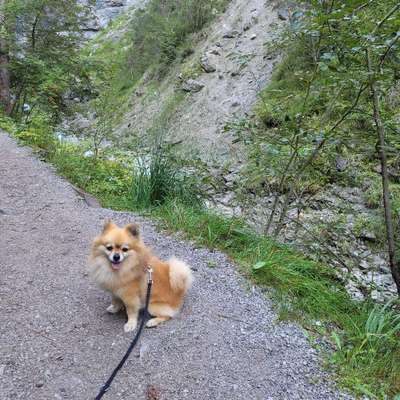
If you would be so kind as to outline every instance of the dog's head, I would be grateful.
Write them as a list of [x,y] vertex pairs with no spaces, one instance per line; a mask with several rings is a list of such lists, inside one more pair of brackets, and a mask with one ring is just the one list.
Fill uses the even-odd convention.
[[143,245],[140,238],[139,229],[138,225],[131,223],[121,228],[119,227],[111,221],[107,221],[104,226],[101,234],[95,239],[94,248],[97,256],[102,256],[107,259],[112,270],[116,271],[120,270],[127,259],[130,259],[136,263],[139,259],[143,250]]

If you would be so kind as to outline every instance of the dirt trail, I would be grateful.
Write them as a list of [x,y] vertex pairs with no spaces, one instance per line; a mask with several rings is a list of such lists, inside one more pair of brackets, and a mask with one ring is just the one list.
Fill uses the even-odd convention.
[[257,289],[250,287],[236,272],[224,255],[195,247],[188,243],[158,233],[151,223],[132,214],[88,207],[67,182],[56,176],[49,166],[34,158],[28,149],[18,147],[12,139],[0,132],[0,233],[2,245],[0,251],[1,276],[0,281],[0,399],[8,399],[91,399],[127,348],[131,336],[123,333],[124,315],[112,316],[104,312],[109,301],[108,296],[88,281],[85,266],[89,243],[107,217],[122,223],[137,220],[142,223],[145,242],[164,258],[174,253],[192,265],[196,281],[180,316],[155,330],[146,330],[143,339],[114,383],[107,399],[239,399],[344,399],[348,397],[332,389],[329,378],[321,370],[316,352],[309,345],[300,328],[291,324],[275,324],[276,317],[269,303]]

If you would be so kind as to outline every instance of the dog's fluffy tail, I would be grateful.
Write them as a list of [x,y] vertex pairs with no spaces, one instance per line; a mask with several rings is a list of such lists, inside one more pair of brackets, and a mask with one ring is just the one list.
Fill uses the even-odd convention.
[[180,260],[176,258],[171,258],[168,262],[170,267],[169,272],[169,278],[171,287],[174,292],[182,292],[185,294],[190,288],[192,284],[193,278],[192,273],[190,268],[187,264]]

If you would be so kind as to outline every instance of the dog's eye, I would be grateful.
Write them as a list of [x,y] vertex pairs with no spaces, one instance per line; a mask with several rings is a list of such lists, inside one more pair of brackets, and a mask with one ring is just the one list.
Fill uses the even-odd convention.
[[113,246],[109,245],[107,247],[106,245],[106,249],[109,251],[112,251],[113,250]]
[[124,252],[126,252],[130,249],[126,248],[122,248],[123,253]]

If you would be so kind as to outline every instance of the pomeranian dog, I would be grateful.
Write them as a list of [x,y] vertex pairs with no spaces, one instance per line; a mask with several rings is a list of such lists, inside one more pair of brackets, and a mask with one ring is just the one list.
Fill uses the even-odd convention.
[[121,228],[112,222],[107,220],[100,235],[94,239],[89,260],[89,269],[91,277],[102,288],[110,292],[112,296],[111,305],[107,308],[108,312],[113,314],[119,312],[124,306],[126,311],[128,320],[124,327],[125,333],[136,329],[140,307],[144,306],[147,288],[147,270],[150,266],[153,270],[153,283],[149,305],[149,312],[153,317],[147,322],[146,327],[153,327],[175,316],[179,311],[182,305],[184,297],[192,284],[192,274],[190,268],[184,262],[172,257],[168,262],[163,262],[151,253],[150,249],[145,246],[140,236],[139,227],[133,223]]

